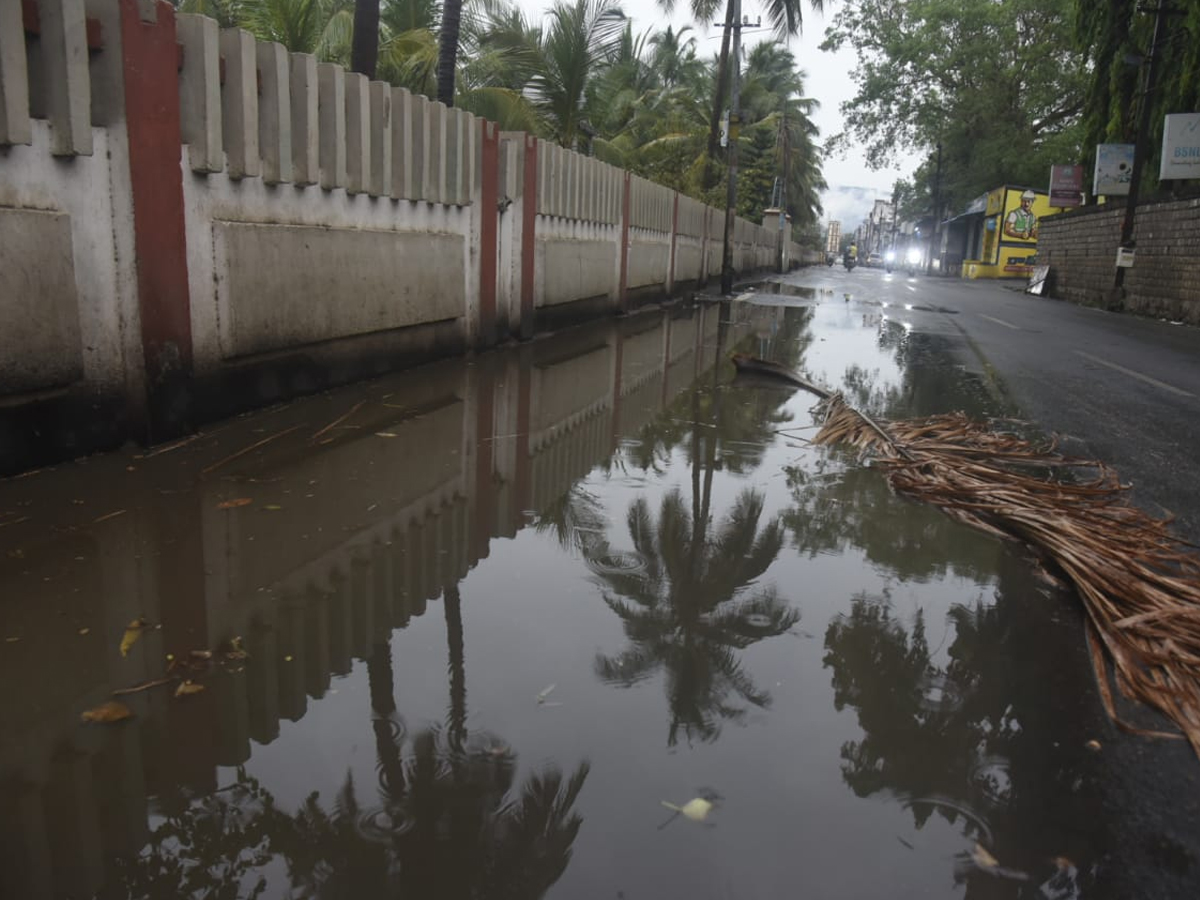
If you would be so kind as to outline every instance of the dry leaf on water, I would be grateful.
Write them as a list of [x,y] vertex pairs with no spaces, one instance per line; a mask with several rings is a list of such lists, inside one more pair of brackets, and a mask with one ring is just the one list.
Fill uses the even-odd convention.
[[682,806],[678,806],[667,801],[660,801],[665,808],[681,814],[693,821],[704,821],[714,805],[711,801],[701,798],[694,798]]
[[187,680],[179,684],[174,694],[176,698],[195,694],[205,690],[204,685]]
[[120,650],[122,657],[126,657],[132,647],[140,638],[143,632],[149,623],[144,618],[139,618],[130,622],[124,632],[120,646]]
[[221,502],[217,505],[217,509],[221,510],[241,507],[249,505],[253,502],[251,498],[237,498]]
[[117,701],[108,701],[92,709],[85,711],[81,715],[81,720],[85,722],[98,723],[111,723],[132,717],[133,713],[126,705]]

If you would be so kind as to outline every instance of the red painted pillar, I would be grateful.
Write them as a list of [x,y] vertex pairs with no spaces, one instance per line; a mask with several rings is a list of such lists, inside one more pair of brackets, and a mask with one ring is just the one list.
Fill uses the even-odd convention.
[[181,162],[180,115],[175,14],[172,5],[161,0],[149,4],[136,0],[120,0],[126,123],[129,150],[138,295],[145,374],[146,404],[142,436],[148,441],[160,441],[188,432],[191,417],[192,344]]
[[476,342],[478,347],[487,347],[496,344],[498,244],[498,216],[499,134],[496,124],[483,119],[480,123],[482,158],[480,212],[481,217],[479,283],[480,290],[479,329]]
[[495,416],[496,360],[490,360],[477,368],[478,375],[475,387],[476,421],[474,491],[474,515],[472,523],[472,542],[471,555],[476,560],[486,558],[491,537],[494,533],[496,513],[496,491],[494,461],[496,441]]
[[628,311],[628,251],[629,247],[631,178],[630,173],[624,172],[623,186],[622,215],[620,238],[620,264],[618,310],[622,312]]
[[532,487],[531,432],[532,346],[523,349],[519,363],[517,390],[516,450],[514,488],[512,495],[513,508],[511,518],[517,531],[529,523],[524,513],[531,508],[533,501]]
[[535,235],[538,200],[538,138],[526,134],[523,179],[521,281],[519,339],[530,340],[534,332],[534,285],[536,252]]

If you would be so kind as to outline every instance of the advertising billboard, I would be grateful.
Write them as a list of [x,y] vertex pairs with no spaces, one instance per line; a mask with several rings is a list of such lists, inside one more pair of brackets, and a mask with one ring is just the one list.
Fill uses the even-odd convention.
[[1093,194],[1110,196],[1129,195],[1134,159],[1134,144],[1102,144],[1097,146],[1093,188]]
[[1056,208],[1068,208],[1081,206],[1083,197],[1083,167],[1076,165],[1052,165],[1049,192],[1049,206]]
[[1165,121],[1160,170],[1160,180],[1189,179],[1200,179],[1200,113],[1166,115]]
[[1008,188],[1005,193],[1005,201],[1001,223],[1002,241],[1007,242],[1036,243],[1040,218],[1051,213],[1052,209],[1047,195],[1027,189]]

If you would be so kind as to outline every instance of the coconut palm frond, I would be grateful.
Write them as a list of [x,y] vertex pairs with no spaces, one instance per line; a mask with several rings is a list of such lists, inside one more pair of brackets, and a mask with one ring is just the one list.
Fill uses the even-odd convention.
[[[1170,517],[1155,517],[1129,503],[1128,488],[1104,462],[1063,456],[1052,444],[1041,446],[956,413],[909,421],[877,423],[845,404],[839,395],[824,400],[825,423],[814,439],[816,444],[847,444],[873,454],[897,492],[933,504],[956,519],[991,534],[1024,542],[1066,577],[1083,603],[1094,670],[1105,710],[1119,727],[1132,733],[1186,738],[1200,757],[1200,561],[1193,546],[1169,532]],[[1118,714],[1112,688],[1113,683],[1124,697],[1147,705],[1172,720],[1182,734],[1143,729],[1124,721]]]
[[482,87],[461,92],[456,100],[456,106],[495,123],[504,131],[523,131],[534,134],[539,132],[542,124],[537,112],[522,95],[507,88],[497,87]]

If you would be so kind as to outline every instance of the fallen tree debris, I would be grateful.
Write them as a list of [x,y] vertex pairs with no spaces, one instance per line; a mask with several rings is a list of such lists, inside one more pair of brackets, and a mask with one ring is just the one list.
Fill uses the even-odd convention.
[[[1059,571],[1079,595],[1086,613],[1089,647],[1102,702],[1109,717],[1126,732],[1155,737],[1186,738],[1200,757],[1200,560],[1194,546],[1169,532],[1171,516],[1155,517],[1132,505],[1115,472],[1101,461],[1062,456],[1052,441],[1042,447],[957,412],[908,421],[876,422],[846,404],[841,396],[809,384],[797,375],[792,382],[821,396],[822,427],[812,441],[817,445],[845,444],[871,454],[898,493],[935,505],[952,518],[993,535],[1023,542]],[[1172,720],[1182,734],[1139,728],[1118,716],[1112,684],[1124,697],[1151,707]]]

